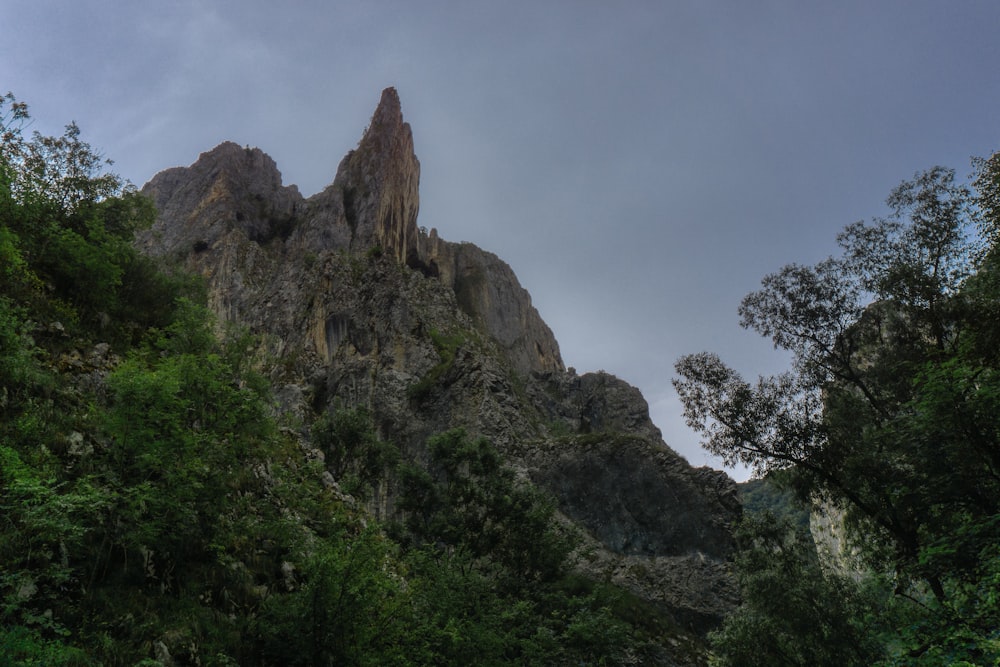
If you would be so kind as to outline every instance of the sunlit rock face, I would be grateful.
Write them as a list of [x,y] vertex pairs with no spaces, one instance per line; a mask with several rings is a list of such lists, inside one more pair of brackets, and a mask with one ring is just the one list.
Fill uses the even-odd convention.
[[[553,495],[563,516],[578,525],[592,548],[579,562],[580,569],[611,580],[672,611],[679,622],[701,633],[736,603],[736,592],[724,564],[732,548],[731,528],[740,511],[734,484],[725,474],[693,467],[665,445],[639,390],[604,372],[580,375],[565,369],[556,340],[507,263],[470,243],[451,243],[418,227],[420,167],[395,89],[386,89],[357,148],[344,157],[330,186],[306,200],[294,186],[285,186],[274,162],[258,149],[225,143],[201,155],[193,165],[161,171],[142,189],[158,206],[158,220],[138,241],[147,253],[166,258],[205,277],[210,306],[222,322],[241,325],[260,338],[263,368],[275,383],[278,407],[301,431],[303,447],[308,448],[308,423],[328,407],[365,407],[373,417],[380,437],[396,442],[409,459],[426,460],[425,441],[429,435],[459,426],[490,439],[522,477]],[[390,474],[366,502],[377,518],[394,514],[395,482]]]
[[417,267],[420,263],[420,238],[417,225],[420,167],[414,152],[411,128],[403,119],[399,98],[395,90],[389,87],[383,93],[379,104],[357,148],[349,153],[342,161],[332,187],[340,192],[346,220],[352,231],[352,246],[363,250],[377,246],[401,263]]
[[143,240],[145,247],[156,254],[202,252],[217,243],[230,232],[237,231],[254,242],[266,243],[276,235],[290,232],[304,200],[295,186],[285,187],[274,161],[259,149],[240,146],[231,142],[226,142],[200,156],[195,164],[187,168],[172,168],[159,173],[143,188],[143,192],[152,198],[160,214],[155,235],[146,235]]

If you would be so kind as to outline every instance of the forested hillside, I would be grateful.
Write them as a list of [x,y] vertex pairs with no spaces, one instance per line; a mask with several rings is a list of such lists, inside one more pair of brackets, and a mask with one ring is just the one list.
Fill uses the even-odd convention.
[[[557,516],[553,500],[513,472],[490,442],[455,428],[427,438],[420,461],[377,436],[372,414],[361,408],[323,408],[307,423],[279,411],[265,371],[274,366],[259,339],[213,318],[206,306],[205,280],[136,251],[134,235],[152,224],[156,214],[150,201],[118,178],[71,124],[62,137],[26,136],[28,107],[10,95],[3,98],[0,167],[0,600],[0,665],[155,665],[620,664],[697,664],[705,658],[699,638],[665,610],[624,590],[579,574],[575,564],[584,553],[579,530]],[[396,514],[377,522],[364,503],[388,474],[397,483]],[[460,341],[432,332],[445,371]],[[388,266],[395,261],[370,252],[345,266]]]

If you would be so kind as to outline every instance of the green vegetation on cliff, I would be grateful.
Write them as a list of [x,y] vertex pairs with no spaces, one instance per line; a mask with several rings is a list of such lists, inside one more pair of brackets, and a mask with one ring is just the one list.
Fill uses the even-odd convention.
[[[152,221],[152,206],[105,168],[72,124],[63,137],[22,136],[28,108],[7,95],[0,106],[0,518],[0,665],[232,665],[617,664],[643,655],[646,642],[664,642],[651,618],[631,619],[634,609],[620,592],[569,573],[573,534],[556,522],[553,503],[513,475],[489,443],[452,430],[429,440],[430,465],[421,467],[375,435],[371,417],[363,411],[340,410],[318,415],[309,430],[277,422],[268,381],[255,370],[254,343],[238,330],[219,336],[196,280],[161,268],[135,251],[132,235]],[[363,498],[389,473],[403,480],[405,520],[383,528],[345,491]],[[434,334],[445,367],[461,341]],[[323,456],[305,456],[305,441]]]

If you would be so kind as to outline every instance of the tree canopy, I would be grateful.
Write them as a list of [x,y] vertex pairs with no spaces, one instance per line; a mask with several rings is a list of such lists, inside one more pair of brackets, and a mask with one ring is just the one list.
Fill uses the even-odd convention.
[[837,239],[842,253],[812,266],[792,264],[764,278],[760,289],[746,296],[740,306],[741,325],[771,339],[776,348],[791,352],[791,368],[785,373],[748,382],[712,353],[691,354],[678,360],[676,385],[689,425],[704,435],[703,445],[729,463],[746,463],[759,474],[787,468],[789,483],[804,500],[842,508],[850,535],[868,571],[889,577],[892,590],[924,612],[907,660],[940,660],[939,648],[971,635],[975,641],[948,655],[977,660],[996,656],[1000,611],[989,589],[995,582],[1000,505],[1000,388],[996,352],[998,287],[996,259],[997,156],[979,162],[974,190],[956,182],[954,171],[936,167],[902,183],[888,198],[891,216],[847,226]]

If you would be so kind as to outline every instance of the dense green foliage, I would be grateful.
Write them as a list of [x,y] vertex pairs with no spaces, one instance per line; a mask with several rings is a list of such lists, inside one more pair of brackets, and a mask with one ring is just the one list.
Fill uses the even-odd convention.
[[[675,381],[689,424],[705,435],[704,446],[728,460],[753,466],[759,473],[782,469],[800,500],[840,508],[858,560],[853,566],[882,582],[869,597],[886,623],[867,625],[882,647],[884,664],[994,664],[1000,657],[1000,606],[996,597],[1000,527],[1000,372],[998,349],[1000,288],[997,201],[1000,158],[980,161],[974,191],[955,182],[953,171],[936,167],[899,186],[889,198],[892,217],[848,226],[838,238],[843,253],[813,266],[790,265],[763,280],[762,289],[747,296],[740,307],[743,325],[771,338],[776,347],[792,353],[791,371],[750,384],[710,353],[689,355],[676,363],[681,378]],[[793,604],[775,608],[753,593],[752,582],[770,564],[747,562],[761,545],[774,541],[764,524],[752,524],[756,536],[739,562],[747,601],[717,637],[720,664],[748,664],[738,652],[747,617],[792,633],[803,644],[795,654],[786,650],[770,664],[870,664],[874,655],[839,656],[827,661],[806,652],[848,641],[848,633],[795,629],[809,611]],[[859,587],[831,572],[818,579],[795,574],[785,578],[786,592],[808,597],[829,586],[830,605],[851,602]]]
[[752,515],[771,514],[775,520],[788,522],[794,529],[803,533],[809,533],[809,507],[797,498],[794,491],[784,486],[779,470],[765,477],[753,479],[738,484],[739,497],[745,514]]
[[[426,468],[402,459],[397,447],[376,437],[370,414],[338,409],[317,415],[308,429],[281,428],[275,420],[268,382],[254,370],[256,343],[239,330],[219,336],[194,279],[165,271],[133,250],[133,234],[151,221],[150,203],[109,173],[72,124],[61,138],[21,136],[28,108],[7,95],[0,106],[0,444],[0,665],[236,665],[615,664],[632,659],[670,630],[659,615],[616,591],[570,574],[568,563],[574,537],[556,522],[552,503],[515,478],[489,443],[452,430],[428,441]],[[402,488],[402,520],[384,528],[363,510],[362,501],[377,495],[390,478]],[[434,335],[446,367],[458,340]],[[323,461],[303,455],[303,441],[323,452]],[[361,502],[327,488],[330,477]]]
[[353,494],[367,494],[378,480],[384,476],[385,471],[398,463],[400,456],[398,449],[392,444],[380,440],[371,429],[371,418],[364,410],[342,411],[324,413],[312,425],[312,444],[323,451],[327,468],[346,492]]
[[746,667],[772,667],[776,665],[809,665],[817,667],[835,667],[873,664],[880,656],[878,643],[868,632],[872,609],[865,595],[847,579],[823,572],[815,555],[815,547],[809,535],[768,513],[747,516],[737,535],[739,546],[736,563],[743,603],[726,620],[722,628],[712,635],[718,664]]
[[149,327],[162,325],[170,319],[176,295],[182,284],[162,272],[132,247],[133,233],[151,224],[155,213],[149,201],[115,175],[103,172],[104,161],[79,137],[79,129],[72,123],[61,137],[45,137],[36,133],[29,141],[20,131],[27,119],[27,107],[9,94],[0,99],[0,131],[3,139],[0,155],[0,263],[4,299],[17,303],[55,324],[60,332],[96,336],[115,344],[131,343]]

